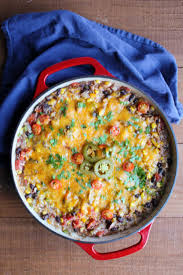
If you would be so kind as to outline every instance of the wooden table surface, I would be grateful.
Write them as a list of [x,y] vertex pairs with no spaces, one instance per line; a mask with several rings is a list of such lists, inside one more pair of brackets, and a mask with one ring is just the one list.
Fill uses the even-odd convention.
[[[8,169],[0,168],[0,275],[45,274],[43,275],[57,274],[61,275],[74,274],[111,274],[115,275],[120,274],[129,274],[142,275],[153,274],[168,275],[183,274],[183,185],[182,187],[183,177],[182,169],[183,161],[183,121],[178,125],[173,126],[177,138],[180,157],[179,170],[177,181],[173,194],[167,205],[153,224],[148,244],[143,250],[133,255],[120,259],[103,262],[94,260],[73,243],[55,235],[44,228],[40,225],[29,215],[20,201],[14,189],[11,177]],[[124,29],[148,38],[159,43],[168,49],[176,58],[179,70],[179,79],[178,84],[180,101],[183,102],[183,85],[182,81],[183,69],[183,1],[179,0],[152,0],[150,1],[144,0],[64,0],[0,0],[0,22],[9,17],[18,13],[37,11],[46,11],[56,9],[68,9],[88,18],[114,27]],[[97,248],[101,251],[117,250],[135,242],[139,238],[133,235],[131,238],[110,244],[101,245]],[[5,46],[2,34],[0,32],[0,45],[1,67],[4,62],[5,56]]]

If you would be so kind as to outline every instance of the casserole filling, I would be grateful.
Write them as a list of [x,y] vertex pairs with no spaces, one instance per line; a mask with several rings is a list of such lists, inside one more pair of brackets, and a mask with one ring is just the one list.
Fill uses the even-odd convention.
[[137,95],[127,87],[121,86],[117,82],[96,80],[79,82],[55,91],[38,104],[24,123],[19,133],[17,141],[15,166],[18,182],[28,203],[34,211],[38,213],[43,220],[55,227],[69,234],[74,231],[83,236],[101,236],[124,230],[137,223],[150,213],[158,204],[165,187],[168,167],[171,163],[167,130],[163,121],[153,106],[143,98]]

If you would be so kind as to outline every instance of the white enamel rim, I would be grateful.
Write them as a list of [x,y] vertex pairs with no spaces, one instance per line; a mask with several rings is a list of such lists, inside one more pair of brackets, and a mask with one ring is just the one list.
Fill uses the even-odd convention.
[[[33,102],[28,108],[20,120],[13,139],[11,154],[11,164],[12,174],[16,189],[23,203],[27,209],[36,219],[39,222],[48,229],[53,232],[65,238],[69,239],[73,241],[77,241],[87,243],[105,243],[113,241],[127,237],[133,234],[138,232],[144,228],[150,223],[151,223],[168,201],[169,197],[172,193],[176,178],[178,166],[178,153],[176,141],[174,133],[172,128],[165,115],[156,102],[152,98],[133,86],[123,81],[118,80],[111,77],[99,76],[86,76],[88,77],[74,78],[70,80],[62,82],[52,87],[45,91],[33,101]],[[159,204],[148,217],[142,220],[138,225],[131,227],[125,231],[112,234],[108,236],[104,236],[100,238],[94,237],[84,237],[78,236],[75,232],[71,235],[66,234],[60,230],[49,224],[45,221],[31,208],[27,202],[21,189],[16,179],[15,160],[15,152],[18,134],[24,123],[28,117],[33,111],[36,105],[42,101],[46,97],[58,89],[65,87],[75,82],[90,81],[94,81],[92,80],[109,81],[122,85],[132,89],[134,93],[144,97],[157,109],[157,111],[163,119],[169,132],[171,144],[172,151],[173,163],[172,168],[170,172],[170,177],[167,183],[167,186],[164,194]]]

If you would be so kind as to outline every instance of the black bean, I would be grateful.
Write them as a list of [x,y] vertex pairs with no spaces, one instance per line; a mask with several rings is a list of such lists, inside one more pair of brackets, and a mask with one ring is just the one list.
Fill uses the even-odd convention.
[[94,111],[93,111],[92,115],[93,117],[97,117],[98,116],[98,112],[96,110]]
[[152,205],[151,202],[147,202],[147,204],[146,202],[144,206],[147,208],[151,208]]
[[36,185],[30,184],[30,188],[33,190],[35,186]]
[[126,218],[128,221],[132,221],[132,217],[130,216],[126,216]]
[[106,228],[109,229],[112,223],[110,220],[106,220]]
[[153,198],[151,202],[154,208],[155,207],[158,205],[158,200],[154,198]]
[[135,94],[131,94],[129,98],[130,103],[135,97]]
[[118,227],[113,227],[109,230],[112,231],[118,231]]
[[162,175],[163,176],[167,175],[166,174],[165,170],[163,170]]
[[108,98],[110,94],[110,91],[106,90],[103,91],[104,97],[104,98]]
[[121,89],[123,90],[120,90],[120,95],[122,96],[127,94],[127,91],[125,89]]
[[117,216],[117,220],[122,223],[124,220],[124,218],[120,216]]
[[158,172],[160,175],[163,171],[163,168],[161,166],[158,170]]
[[43,112],[47,114],[51,112],[52,108],[49,104],[45,103],[43,103]]
[[172,159],[171,158],[167,158],[167,162],[170,166],[172,163]]
[[56,216],[55,218],[56,222],[60,223],[60,216]]
[[32,196],[33,200],[34,199],[37,197],[37,193],[33,193]]
[[41,217],[43,220],[48,219],[49,215],[47,214],[45,214],[41,213]]
[[143,213],[137,210],[134,211],[136,212],[134,212],[136,216],[140,217],[142,214]]
[[19,155],[21,151],[21,147],[17,147],[16,150],[16,155]]
[[139,194],[135,194],[135,198],[139,198],[140,194],[138,193]]
[[70,126],[68,125],[66,125],[66,130],[69,130],[70,128]]
[[32,194],[30,192],[29,194],[25,194],[25,197],[26,199],[32,197]]
[[138,103],[139,99],[136,97],[133,102],[134,102],[134,104]]
[[154,183],[155,181],[155,175],[153,175],[151,179],[151,182]]
[[158,162],[157,166],[158,168],[162,168],[162,163]]
[[25,134],[28,138],[32,133],[31,133],[27,131],[26,130]]

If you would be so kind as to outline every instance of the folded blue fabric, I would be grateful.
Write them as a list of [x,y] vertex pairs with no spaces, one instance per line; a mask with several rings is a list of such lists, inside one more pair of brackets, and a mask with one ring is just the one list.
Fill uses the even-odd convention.
[[[121,80],[124,80],[136,86],[152,96],[166,113],[170,121],[175,123],[179,122],[183,115],[183,109],[177,97],[177,67],[174,57],[161,46],[154,42],[126,31],[112,28],[89,20],[69,11],[58,10],[53,12],[23,14],[14,16],[3,22],[2,29],[6,37],[7,45],[7,59],[3,74],[0,96],[1,103],[0,112],[1,123],[0,132],[0,152],[5,153],[9,152],[11,139],[13,135],[13,131],[20,116],[31,101],[34,93],[38,76],[43,69],[55,63],[72,58],[77,57],[88,56],[96,58],[108,71]],[[49,82],[52,86],[52,84],[74,76],[78,76],[92,74],[91,67],[84,66],[65,70],[50,77]]]

